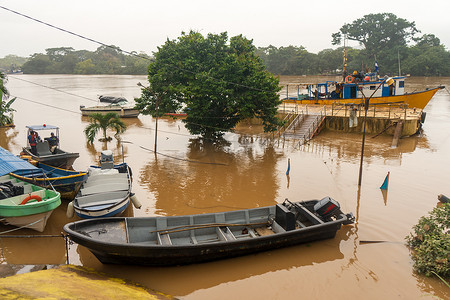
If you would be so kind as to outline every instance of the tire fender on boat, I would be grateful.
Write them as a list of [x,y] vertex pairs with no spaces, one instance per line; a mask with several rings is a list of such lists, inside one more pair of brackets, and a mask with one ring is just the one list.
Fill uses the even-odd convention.
[[33,199],[37,201],[38,202],[42,201],[42,198],[40,196],[36,195],[29,195],[28,197],[24,198],[20,204],[20,205],[24,205],[25,204],[29,202],[27,201],[33,200]]
[[143,206],[142,205],[135,195],[136,194],[132,193],[130,195],[130,199],[132,203],[135,208],[139,209]]
[[71,203],[70,201],[67,207],[66,215],[69,219],[73,217],[74,215],[74,207],[73,200]]

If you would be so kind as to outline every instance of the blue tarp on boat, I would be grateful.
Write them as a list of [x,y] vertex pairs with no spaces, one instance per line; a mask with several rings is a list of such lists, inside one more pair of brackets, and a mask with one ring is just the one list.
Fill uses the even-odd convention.
[[1,147],[0,148],[0,176],[19,170],[39,170],[38,168],[26,161],[14,155],[10,152]]

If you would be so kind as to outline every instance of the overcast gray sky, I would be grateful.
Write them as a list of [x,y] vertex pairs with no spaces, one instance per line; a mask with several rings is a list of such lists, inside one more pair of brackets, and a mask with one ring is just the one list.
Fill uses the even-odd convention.
[[[115,45],[126,51],[143,51],[150,54],[168,39],[176,39],[182,31],[196,30],[204,34],[228,31],[229,37],[240,34],[252,40],[257,47],[272,45],[277,46],[303,46],[309,51],[314,53],[327,48],[336,48],[331,43],[331,34],[338,31],[344,23],[350,23],[366,14],[389,12],[416,24],[422,34],[435,34],[449,51],[450,43],[450,0],[440,0],[414,1],[410,0],[376,1],[343,1],[321,0],[316,1],[264,0],[229,0],[225,1],[187,0],[182,1],[168,0],[162,1],[140,0],[117,1],[83,0],[0,0],[0,5],[40,20],[101,42],[110,45]],[[44,53],[46,48],[61,47],[72,47],[76,50],[95,50],[99,45],[46,26],[4,10],[0,9],[1,38],[0,43],[0,58],[10,54],[28,56],[34,53]]]

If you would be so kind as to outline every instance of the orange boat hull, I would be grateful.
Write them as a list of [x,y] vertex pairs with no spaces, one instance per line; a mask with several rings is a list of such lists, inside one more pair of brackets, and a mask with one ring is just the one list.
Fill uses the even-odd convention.
[[[370,104],[375,104],[383,106],[387,106],[391,104],[407,104],[409,108],[413,108],[424,109],[425,107],[438,90],[444,88],[443,86],[439,86],[428,90],[401,95],[384,97],[374,97],[370,99]],[[350,99],[319,99],[297,100],[282,100],[286,103],[311,104],[332,105],[333,103],[348,104],[352,103],[356,104],[360,104],[364,103],[364,98],[354,98]]]

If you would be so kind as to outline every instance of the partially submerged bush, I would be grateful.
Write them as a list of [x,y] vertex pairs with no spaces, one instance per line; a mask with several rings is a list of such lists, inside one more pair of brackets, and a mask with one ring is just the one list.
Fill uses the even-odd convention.
[[450,277],[450,203],[445,203],[433,209],[428,217],[421,217],[417,225],[413,227],[414,233],[406,237],[408,244],[413,250],[412,258],[414,261],[414,268],[418,273],[422,273],[429,277],[433,273],[437,274],[443,277]]

